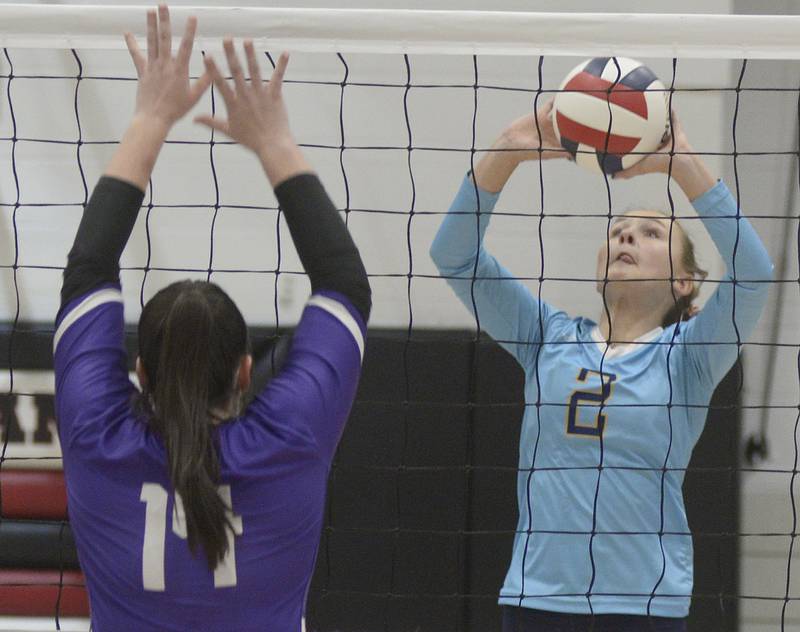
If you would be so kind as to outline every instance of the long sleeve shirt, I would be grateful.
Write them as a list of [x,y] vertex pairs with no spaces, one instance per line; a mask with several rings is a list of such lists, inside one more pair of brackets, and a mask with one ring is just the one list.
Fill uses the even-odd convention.
[[432,245],[431,254],[443,277],[468,309],[476,309],[480,326],[515,357],[525,372],[525,409],[520,440],[517,485],[519,515],[511,561],[500,595],[501,604],[572,613],[611,613],[682,617],[688,614],[693,581],[693,550],[681,489],[691,452],[702,431],[713,390],[738,357],[739,344],[751,334],[765,303],[773,266],[761,242],[747,219],[737,216],[736,202],[722,181],[693,202],[728,268],[725,277],[699,314],[687,322],[653,330],[627,345],[607,349],[594,321],[573,317],[538,299],[483,247],[483,237],[499,195],[477,189],[469,176],[464,181]]

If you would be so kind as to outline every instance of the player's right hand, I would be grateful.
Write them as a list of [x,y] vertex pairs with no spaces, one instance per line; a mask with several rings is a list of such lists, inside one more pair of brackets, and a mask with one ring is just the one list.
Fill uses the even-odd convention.
[[126,32],[125,40],[137,72],[138,80],[135,115],[155,120],[169,128],[196,104],[212,81],[207,72],[191,85],[189,78],[189,64],[198,20],[194,16],[187,19],[185,30],[177,55],[172,55],[172,37],[169,11],[167,5],[159,5],[157,13],[154,9],[147,12],[147,56],[143,55],[133,35]]
[[515,120],[504,130],[495,146],[505,151],[510,150],[512,156],[521,162],[528,160],[570,158],[569,153],[561,146],[555,131],[552,116],[553,101],[551,98],[537,110],[535,118],[533,112]]

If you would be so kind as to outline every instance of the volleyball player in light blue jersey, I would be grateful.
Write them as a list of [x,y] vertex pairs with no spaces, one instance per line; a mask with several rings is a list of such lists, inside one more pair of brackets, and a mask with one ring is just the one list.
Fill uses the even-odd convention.
[[[486,153],[464,181],[432,245],[431,254],[439,270],[468,309],[475,304],[481,327],[515,357],[525,371],[525,408],[520,441],[518,487],[519,518],[510,567],[500,594],[504,631],[685,631],[693,580],[693,550],[680,487],[692,450],[702,431],[713,390],[738,357],[739,343],[750,337],[765,303],[773,264],[749,221],[737,215],[737,204],[724,183],[715,179],[692,149],[678,121],[673,120],[674,152],[671,163],[665,147],[615,177],[626,178],[647,173],[669,173],[695,207],[727,266],[725,277],[699,314],[693,305],[703,273],[695,262],[693,245],[678,223],[656,211],[637,211],[617,218],[602,237],[597,260],[597,288],[603,297],[599,322],[569,315],[539,300],[485,249],[481,242],[498,195],[518,164],[525,160],[567,157],[555,138],[548,104],[538,112],[540,138],[533,113],[510,124],[493,147],[502,151]],[[479,231],[474,212],[480,211]]]

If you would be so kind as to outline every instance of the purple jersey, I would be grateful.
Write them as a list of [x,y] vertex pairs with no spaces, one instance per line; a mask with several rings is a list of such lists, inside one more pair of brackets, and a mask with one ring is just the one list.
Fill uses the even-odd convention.
[[89,593],[94,632],[201,630],[299,632],[319,541],[329,467],[356,393],[364,347],[365,325],[359,313],[341,293],[319,292],[310,297],[297,328],[285,364],[241,416],[215,429],[221,467],[219,492],[232,508],[229,554],[213,573],[208,569],[204,554],[193,556],[188,548],[182,504],[171,489],[163,443],[131,405],[137,392],[129,380],[123,337],[123,303],[119,287],[111,283],[69,302],[60,312],[54,342],[57,416],[67,485],[69,513]]

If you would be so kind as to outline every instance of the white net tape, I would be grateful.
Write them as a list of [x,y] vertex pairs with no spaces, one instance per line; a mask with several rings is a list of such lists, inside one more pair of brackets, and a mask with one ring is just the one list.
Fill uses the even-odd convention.
[[[450,11],[212,7],[182,7],[173,8],[174,19],[181,21],[188,15],[197,15],[201,26],[197,41],[200,47],[213,50],[219,46],[220,36],[253,37],[257,46],[319,52],[356,52],[523,55],[622,55],[648,57],[783,59],[800,59],[800,16],[689,15],[673,14],[547,13],[483,11]],[[121,48],[120,33],[127,30],[143,36],[142,6],[113,7],[11,4],[0,6],[0,47]]]

